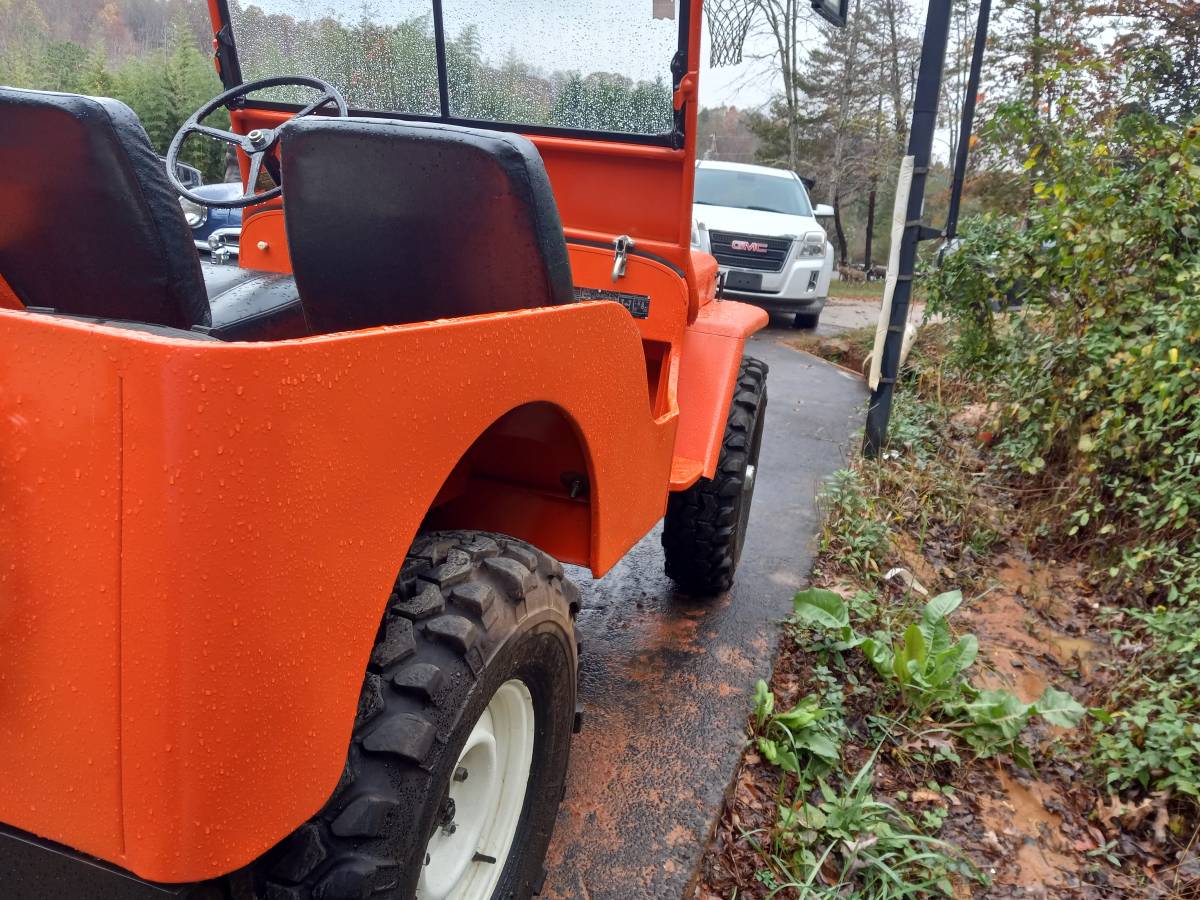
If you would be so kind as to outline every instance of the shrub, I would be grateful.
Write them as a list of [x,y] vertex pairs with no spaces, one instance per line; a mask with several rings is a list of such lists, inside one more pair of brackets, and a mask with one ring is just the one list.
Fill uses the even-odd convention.
[[[1070,120],[1058,129],[1010,107],[997,127],[1033,146],[1028,163],[1032,197],[1025,227],[1019,234],[1012,219],[978,219],[963,230],[962,245],[930,279],[936,308],[959,322],[961,359],[978,360],[985,350],[995,361],[982,369],[1005,416],[994,462],[1017,475],[1043,477],[1054,489],[1063,537],[1095,539],[1108,549],[1110,574],[1149,599],[1173,601],[1200,596],[1200,243],[1200,126],[1176,131],[1144,116],[1127,116],[1110,124],[1101,137]],[[1016,283],[1026,309],[1000,324],[978,310]]]
[[[930,276],[932,307],[955,322],[959,336],[956,356],[984,386],[1003,418],[989,461],[999,476],[1035,482],[1041,536],[1087,550],[1110,579],[1110,605],[1133,605],[1130,644],[1145,648],[1133,658],[1116,696],[1099,716],[1093,760],[1097,777],[1113,790],[1162,791],[1196,804],[1200,791],[1200,707],[1194,686],[1200,675],[1200,123],[1178,128],[1139,114],[1084,121],[1066,105],[1056,124],[1018,106],[1000,109],[990,139],[1031,148],[1027,161],[1029,204],[1024,219],[979,219],[963,227],[961,248]],[[980,310],[1017,281],[1024,309],[1001,317]]]

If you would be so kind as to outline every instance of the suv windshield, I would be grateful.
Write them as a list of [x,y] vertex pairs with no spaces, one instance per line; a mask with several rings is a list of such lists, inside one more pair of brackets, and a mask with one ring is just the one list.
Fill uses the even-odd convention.
[[[352,107],[369,111],[647,136],[671,135],[674,131],[671,62],[680,44],[679,0],[633,3],[622,0],[590,0],[586,3],[564,3],[559,0],[441,0],[383,0],[343,5],[324,0],[228,0],[229,16],[244,82],[291,72],[323,78],[341,89]],[[312,99],[286,88],[262,94],[265,99],[293,103]],[[446,94],[439,90],[439,55],[445,60]],[[437,7],[441,8],[443,54],[438,53]]]
[[696,172],[694,202],[699,204],[757,210],[804,216],[810,216],[812,212],[808,196],[802,184],[794,178],[733,170],[698,167]]

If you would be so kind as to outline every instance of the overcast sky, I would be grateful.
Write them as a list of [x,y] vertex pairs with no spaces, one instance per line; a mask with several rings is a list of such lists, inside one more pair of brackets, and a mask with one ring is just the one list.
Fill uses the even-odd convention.
[[[448,35],[457,36],[468,24],[476,27],[484,57],[496,65],[512,54],[543,70],[616,71],[635,79],[669,78],[669,62],[677,43],[677,19],[662,17],[663,12],[676,16],[681,0],[442,0]],[[709,65],[710,35],[706,16],[702,37],[701,105],[706,106],[733,105],[743,109],[762,109],[782,87],[771,60],[775,41],[759,19],[745,44],[742,64],[714,69]],[[382,24],[429,14],[432,0],[241,0],[243,6],[256,5],[270,13],[284,13],[302,20],[330,16],[352,25],[365,15]],[[807,40],[817,41],[816,15],[811,11]],[[909,0],[924,7],[923,0]]]
[[[771,55],[775,47],[775,40],[760,22],[756,23],[744,46],[744,61],[736,66],[713,68],[709,65],[710,53],[710,35],[706,16],[703,27],[700,88],[702,106],[732,105],[742,109],[756,109],[765,106],[773,94],[782,91],[782,83],[772,63]],[[810,23],[806,39],[811,41],[817,37],[816,27]]]

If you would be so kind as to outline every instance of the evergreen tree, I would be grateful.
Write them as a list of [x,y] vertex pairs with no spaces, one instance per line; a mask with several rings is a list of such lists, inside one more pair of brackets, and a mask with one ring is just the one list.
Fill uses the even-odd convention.
[[1128,23],[1119,45],[1132,55],[1132,85],[1135,101],[1165,122],[1186,124],[1200,114],[1200,5],[1194,0],[1143,0],[1135,5],[1131,0],[1117,0],[1114,12],[1126,16]]

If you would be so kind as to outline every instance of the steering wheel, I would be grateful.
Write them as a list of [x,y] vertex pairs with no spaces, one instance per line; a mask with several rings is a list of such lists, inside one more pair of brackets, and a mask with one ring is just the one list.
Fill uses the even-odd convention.
[[[279,129],[256,129],[245,135],[202,125],[201,121],[218,109],[259,90],[286,85],[312,88],[322,92],[322,97],[295,113],[293,119],[309,116],[331,103],[335,105],[338,117],[348,117],[347,103],[339,91],[332,85],[322,80],[305,76],[277,76],[237,86],[215,98],[187,119],[174,136],[166,155],[166,171],[173,188],[183,197],[199,205],[216,208],[241,209],[281,196],[282,190],[273,157],[268,157],[278,141]],[[218,200],[197,196],[181,183],[176,173],[177,158],[184,141],[194,132],[232,145],[242,150],[251,159],[246,191],[241,197],[228,200]],[[277,186],[256,194],[255,187],[265,161]]]

